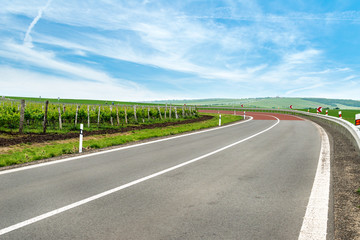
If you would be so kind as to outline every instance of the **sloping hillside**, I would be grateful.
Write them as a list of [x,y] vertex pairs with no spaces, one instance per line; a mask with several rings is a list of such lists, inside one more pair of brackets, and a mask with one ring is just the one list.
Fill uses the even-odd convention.
[[279,97],[273,98],[267,97],[269,98],[258,98],[236,99],[205,99],[183,100],[178,100],[156,101],[153,103],[159,103],[176,104],[183,105],[181,104],[208,106],[229,106],[240,107],[242,104],[244,107],[259,108],[281,108],[279,109],[289,108],[290,105],[293,105],[293,109],[297,109],[316,108],[320,106],[324,108],[328,108],[332,109],[336,108],[345,109],[360,109],[360,101],[354,100],[335,99],[315,98],[283,98]]

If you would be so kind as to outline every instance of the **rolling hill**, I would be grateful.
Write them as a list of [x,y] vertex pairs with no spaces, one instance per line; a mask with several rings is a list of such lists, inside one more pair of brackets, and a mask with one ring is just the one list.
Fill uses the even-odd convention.
[[265,98],[257,98],[235,99],[205,99],[183,100],[178,100],[156,101],[152,103],[163,103],[180,105],[185,104],[191,105],[206,106],[231,106],[238,107],[242,105],[249,108],[278,108],[282,109],[287,108],[292,104],[294,109],[299,109],[316,108],[320,106],[324,108],[335,109],[335,108],[346,109],[360,109],[360,101],[354,100],[336,99],[314,98],[288,98],[276,97],[274,98],[269,97]]

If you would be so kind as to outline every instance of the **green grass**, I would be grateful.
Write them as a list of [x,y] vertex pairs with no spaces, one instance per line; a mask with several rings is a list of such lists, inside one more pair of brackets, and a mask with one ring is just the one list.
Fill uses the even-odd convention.
[[[95,149],[108,147],[137,141],[152,138],[174,135],[180,133],[212,127],[218,126],[218,115],[214,114],[214,118],[206,121],[189,124],[184,124],[175,126],[171,126],[163,128],[139,130],[134,131],[126,135],[112,135],[104,136],[100,139],[85,140],[82,146],[86,149]],[[53,142],[47,145],[35,146],[28,144],[23,144],[19,147],[17,147],[4,154],[0,154],[0,167],[23,163],[59,156],[66,154],[78,153],[78,141],[74,141],[67,143],[59,143]],[[237,121],[242,119],[242,116],[226,115],[222,115],[222,125],[232,122]]]

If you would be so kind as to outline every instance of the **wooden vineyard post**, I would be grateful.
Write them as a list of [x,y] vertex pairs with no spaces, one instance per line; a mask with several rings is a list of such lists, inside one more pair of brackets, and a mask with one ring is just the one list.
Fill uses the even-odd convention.
[[90,106],[88,104],[87,108],[88,122],[88,128],[90,128],[90,108],[89,110]]
[[172,117],[172,105],[170,103],[169,116],[170,120]]
[[150,120],[150,108],[149,106],[147,110],[148,114],[148,120]]
[[166,103],[164,114],[164,119],[166,119],[166,118],[167,114],[166,116],[167,112],[167,105]]
[[142,122],[144,123],[145,122],[144,117],[144,109],[143,105],[141,110],[142,116]]
[[61,131],[62,127],[62,123],[61,114],[60,103],[58,106],[59,121],[59,128]]
[[185,113],[184,106],[182,106],[182,117],[185,118]]
[[99,104],[98,113],[98,115],[97,124],[99,128],[100,120],[100,108],[101,108]]
[[134,105],[133,109],[134,107],[134,114],[135,122],[139,122],[137,120],[136,109],[136,105]]
[[128,124],[127,113],[127,107],[125,105],[125,123]]
[[161,113],[160,107],[158,105],[158,110],[160,119],[162,120],[163,119]]
[[116,112],[117,122],[117,126],[121,125],[120,124],[119,115],[118,108],[118,104],[116,107]]
[[46,132],[47,123],[47,119],[48,107],[49,102],[48,99],[45,103],[45,110],[44,115],[43,130],[44,135]]
[[177,109],[178,108],[174,107],[175,111],[175,118],[178,119],[178,116]]
[[113,127],[113,123],[112,110],[112,105],[109,106],[110,110],[110,122]]
[[23,99],[22,98],[21,103],[20,119],[19,129],[19,133],[22,134],[23,132],[24,119],[25,105],[25,100]]
[[77,125],[78,111],[78,107],[80,106],[76,105],[76,109],[75,120],[75,127]]

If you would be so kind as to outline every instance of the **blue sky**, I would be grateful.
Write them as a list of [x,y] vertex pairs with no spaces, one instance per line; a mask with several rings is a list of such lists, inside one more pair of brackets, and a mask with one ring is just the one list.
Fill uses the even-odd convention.
[[286,0],[263,1],[237,0],[189,1],[185,0],[163,1],[76,0],[72,1],[54,0],[7,0],[2,2],[0,12],[0,95],[99,99],[137,101],[177,99],[273,97],[314,97],[360,99],[360,5],[357,0],[320,0],[316,1]]

